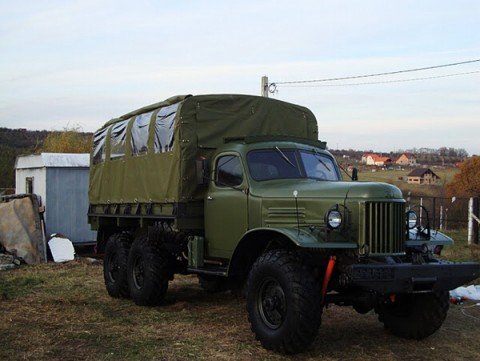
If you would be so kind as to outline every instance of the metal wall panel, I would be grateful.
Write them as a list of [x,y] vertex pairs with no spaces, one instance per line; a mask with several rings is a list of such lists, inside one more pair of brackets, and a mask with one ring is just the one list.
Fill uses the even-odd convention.
[[43,205],[46,205],[46,168],[41,167],[39,168],[30,168],[16,169],[15,173],[16,179],[16,194],[22,194],[26,193],[26,179],[29,177],[33,177],[33,193],[41,197],[41,201]]
[[94,242],[96,239],[96,232],[90,230],[87,217],[88,205],[89,168],[47,168],[46,191],[47,206],[46,209],[46,223],[47,235],[54,233],[61,233],[68,237],[74,243],[79,243]]

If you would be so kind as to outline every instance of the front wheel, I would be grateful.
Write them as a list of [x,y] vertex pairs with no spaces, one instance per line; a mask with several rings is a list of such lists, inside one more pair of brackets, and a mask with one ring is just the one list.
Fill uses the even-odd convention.
[[448,292],[442,292],[411,294],[399,294],[380,303],[375,309],[379,316],[379,319],[390,332],[395,335],[403,338],[420,340],[431,335],[441,327],[446,317],[449,306],[449,301]]
[[247,285],[247,309],[252,331],[265,348],[284,353],[292,354],[304,351],[315,339],[321,322],[321,293],[319,284],[309,270],[303,266],[300,257],[294,252],[283,250],[272,250],[260,256],[254,264],[250,272]]

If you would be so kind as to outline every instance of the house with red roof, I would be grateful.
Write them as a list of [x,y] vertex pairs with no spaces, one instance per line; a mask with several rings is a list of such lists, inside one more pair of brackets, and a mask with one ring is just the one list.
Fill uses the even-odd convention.
[[385,166],[390,165],[392,162],[391,158],[382,156],[374,153],[366,153],[362,155],[362,163],[367,164],[365,165]]

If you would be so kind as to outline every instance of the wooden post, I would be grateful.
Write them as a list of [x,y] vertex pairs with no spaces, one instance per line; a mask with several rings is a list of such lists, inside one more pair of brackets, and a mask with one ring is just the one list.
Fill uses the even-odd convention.
[[472,196],[469,200],[468,205],[468,243],[469,245],[473,244],[473,221],[473,198]]
[[439,229],[442,230],[443,228],[443,205],[440,205],[440,209],[439,222]]
[[268,77],[266,76],[262,76],[261,81],[261,96],[266,97],[268,97],[268,88],[269,86],[268,81]]
[[473,215],[476,216],[473,222],[473,243],[478,244],[479,244],[479,231],[480,225],[478,220],[480,219],[480,204],[479,200],[480,200],[477,196],[473,200]]
[[423,207],[423,197],[421,197],[420,200],[420,207],[419,212],[420,224],[424,224],[422,223]]

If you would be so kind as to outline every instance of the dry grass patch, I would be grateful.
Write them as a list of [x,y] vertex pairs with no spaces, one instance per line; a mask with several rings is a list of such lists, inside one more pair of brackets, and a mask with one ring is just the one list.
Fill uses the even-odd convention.
[[458,306],[453,306],[443,327],[438,333],[423,341],[402,340],[387,333],[373,314],[359,315],[349,308],[332,307],[324,311],[323,323],[317,339],[312,348],[301,355],[286,357],[264,350],[251,333],[246,315],[244,299],[231,293],[209,294],[200,289],[195,276],[178,276],[171,284],[165,306],[149,308],[136,306],[129,300],[110,298],[104,289],[101,266],[74,262],[64,265],[53,264],[25,267],[0,274],[1,309],[0,318],[0,360],[34,359],[39,360],[220,360],[281,360],[285,359],[304,360],[356,360],[375,359],[380,360],[429,359],[480,359],[480,345],[478,341],[480,322],[464,316]]

